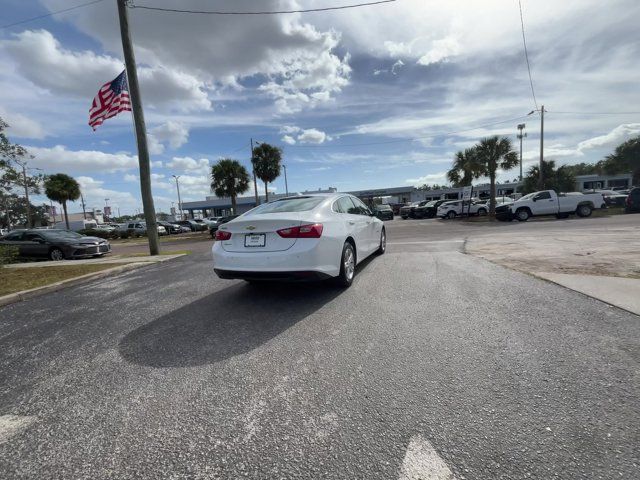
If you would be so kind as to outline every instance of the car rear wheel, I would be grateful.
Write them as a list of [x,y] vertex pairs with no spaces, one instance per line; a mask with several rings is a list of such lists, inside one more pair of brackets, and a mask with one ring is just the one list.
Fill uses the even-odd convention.
[[342,253],[340,267],[340,273],[336,280],[337,284],[343,287],[349,287],[352,283],[355,275],[356,257],[354,246],[349,242],[345,242]]
[[487,214],[487,210],[483,208],[482,208],[478,210],[478,215],[481,216],[486,216]]
[[55,261],[59,261],[64,260],[64,254],[62,250],[58,248],[54,248],[49,252],[49,256],[50,260]]
[[447,214],[447,218],[450,219],[454,219],[456,217],[456,213],[453,211],[449,211]]
[[381,232],[380,242],[379,247],[376,253],[380,255],[384,254],[386,250],[386,232],[384,228],[383,228]]

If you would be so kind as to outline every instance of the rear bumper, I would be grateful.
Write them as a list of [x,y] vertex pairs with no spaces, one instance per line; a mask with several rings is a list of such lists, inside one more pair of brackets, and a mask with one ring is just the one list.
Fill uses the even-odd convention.
[[314,271],[284,271],[276,272],[254,271],[242,271],[226,270],[214,268],[214,271],[220,279],[226,279],[258,280],[279,281],[318,281],[332,278],[331,275],[322,272]]

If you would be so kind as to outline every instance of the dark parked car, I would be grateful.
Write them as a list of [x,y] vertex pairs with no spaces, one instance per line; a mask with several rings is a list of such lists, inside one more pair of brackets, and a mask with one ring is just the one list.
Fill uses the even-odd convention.
[[438,207],[448,200],[437,200],[433,201],[430,201],[421,205],[419,205],[413,210],[413,214],[415,218],[435,218]]
[[202,231],[206,229],[207,228],[206,224],[197,222],[194,220],[180,220],[175,222],[178,225],[184,226],[190,228],[192,232]]
[[394,220],[394,214],[392,209],[390,205],[385,204],[381,204],[375,206],[373,210],[376,217],[382,220]]
[[209,232],[212,238],[215,238],[215,234],[219,227],[219,226],[232,220],[238,217],[240,215],[231,215],[229,216],[220,217],[222,218],[216,223],[211,223],[209,227]]
[[182,233],[182,228],[177,224],[164,221],[158,221],[157,224],[163,226],[166,230],[168,234],[177,234]]
[[423,206],[429,202],[425,200],[420,202],[414,202],[408,205],[403,206],[400,210],[400,214],[403,219],[411,218],[415,218],[415,208]]
[[513,221],[513,215],[511,211],[511,205],[508,203],[503,203],[496,206],[495,211],[495,218],[500,221]]
[[78,258],[84,258],[103,255],[111,251],[110,243],[106,240],[101,238],[82,235],[72,231],[51,229],[30,229],[13,231],[0,240],[0,244],[18,247],[20,257],[29,258],[47,258],[51,260],[58,260]]
[[625,201],[625,212],[628,213],[640,212],[640,187],[633,187],[630,191]]

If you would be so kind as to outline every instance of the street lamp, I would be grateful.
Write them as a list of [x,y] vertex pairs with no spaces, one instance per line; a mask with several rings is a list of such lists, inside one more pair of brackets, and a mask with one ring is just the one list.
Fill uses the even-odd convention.
[[110,216],[109,206],[108,205],[109,198],[105,198],[105,205],[104,218],[105,216],[108,220]]
[[180,175],[176,176],[177,175],[172,175],[176,182],[177,193],[178,199],[178,206],[180,214],[180,218],[181,220],[183,219],[182,208],[179,186],[179,181]]
[[523,138],[527,136],[526,132],[523,135],[523,131],[525,127],[524,123],[516,125],[519,132],[517,136],[517,137],[520,141],[520,172],[519,179],[521,183],[523,179],[523,152],[522,154],[523,146]]

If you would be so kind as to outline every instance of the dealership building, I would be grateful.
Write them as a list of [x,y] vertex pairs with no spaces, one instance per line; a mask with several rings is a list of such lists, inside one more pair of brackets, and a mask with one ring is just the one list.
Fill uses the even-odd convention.
[[[418,189],[412,186],[394,187],[352,191],[344,192],[356,196],[369,204],[373,203],[374,199],[381,199],[383,203],[398,204],[428,200],[450,199],[455,200],[462,197],[462,188],[446,188],[434,190],[426,190]],[[187,212],[190,218],[231,215],[231,200],[227,198],[219,198],[215,196],[207,196],[203,201],[183,202],[182,209]],[[621,174],[619,175],[584,175],[576,176],[576,182],[575,191],[586,191],[597,189],[628,188],[632,186],[632,174]],[[496,196],[506,196],[518,193],[521,182],[510,182],[496,184]],[[256,206],[255,197],[251,195],[237,198],[237,213],[242,214]],[[486,184],[474,185],[472,196],[483,199],[490,196],[490,184]],[[337,188],[330,187],[323,190],[305,191],[297,193],[292,193],[289,195],[305,195],[317,193],[337,193]],[[268,197],[270,201],[285,197],[285,194],[272,194]],[[265,196],[259,195],[260,204],[265,202]]]

